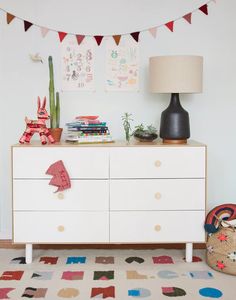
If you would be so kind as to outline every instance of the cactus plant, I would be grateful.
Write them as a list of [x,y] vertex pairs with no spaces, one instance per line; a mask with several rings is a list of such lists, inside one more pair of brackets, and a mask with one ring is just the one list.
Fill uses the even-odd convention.
[[53,63],[53,61],[52,56],[50,56],[48,57],[49,69],[49,93],[50,111],[50,127],[53,128],[59,128],[60,126],[60,101],[59,94],[57,91],[56,96],[56,100],[55,97],[54,78]]

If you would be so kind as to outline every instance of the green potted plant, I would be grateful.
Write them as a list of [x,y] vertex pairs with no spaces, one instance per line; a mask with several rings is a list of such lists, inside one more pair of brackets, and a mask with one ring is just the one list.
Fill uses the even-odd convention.
[[132,134],[136,139],[142,142],[149,142],[154,140],[158,137],[157,133],[157,129],[154,126],[150,125],[145,128],[146,127],[142,124],[135,126],[134,132]]
[[124,113],[123,117],[122,115],[123,127],[125,132],[125,136],[127,143],[129,143],[131,135],[131,126],[130,122],[134,120],[131,118],[132,114],[126,113]]
[[50,113],[50,126],[49,130],[56,142],[59,142],[61,138],[62,130],[63,130],[60,126],[60,104],[59,91],[58,93],[57,91],[55,95],[54,80],[53,61],[52,56],[48,56],[49,70],[49,93]]

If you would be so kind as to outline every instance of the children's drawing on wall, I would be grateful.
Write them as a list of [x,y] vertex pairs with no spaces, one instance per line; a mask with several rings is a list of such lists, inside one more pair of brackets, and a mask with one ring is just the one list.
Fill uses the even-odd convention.
[[94,42],[89,40],[84,40],[82,44],[78,45],[77,41],[73,37],[69,38],[69,36],[62,44],[61,58],[62,60],[62,90],[67,91],[92,90],[94,90]]
[[106,56],[106,91],[139,91],[139,64],[138,66],[139,58],[138,43],[130,41],[130,42],[126,41],[118,46],[113,42],[107,43]]

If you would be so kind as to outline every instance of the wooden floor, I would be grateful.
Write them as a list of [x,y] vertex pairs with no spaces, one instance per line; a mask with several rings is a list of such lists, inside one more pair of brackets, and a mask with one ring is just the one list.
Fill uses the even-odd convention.
[[[49,244],[44,244],[40,245],[36,244],[35,246],[34,244],[34,249],[158,249],[162,248],[167,249],[183,249],[185,248],[185,244]],[[25,247],[25,245],[23,244],[12,244],[11,240],[0,240],[0,248],[11,249],[21,249]],[[194,249],[205,249],[206,247],[205,243],[202,243],[198,244],[194,244]]]

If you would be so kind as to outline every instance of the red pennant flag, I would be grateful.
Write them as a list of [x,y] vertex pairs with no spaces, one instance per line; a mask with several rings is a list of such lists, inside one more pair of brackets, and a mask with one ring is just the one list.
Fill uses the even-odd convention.
[[68,33],[62,32],[58,32],[59,38],[61,43],[63,41],[67,34]]
[[79,46],[81,44],[85,37],[85,35],[76,35],[76,38]]
[[98,35],[94,36],[94,37],[96,41],[98,46],[100,46],[101,42],[102,42],[103,36]]
[[192,13],[191,12],[187,14],[182,17],[190,24],[192,23]]
[[119,45],[121,37],[121,35],[113,35],[113,39],[114,39],[117,46]]
[[130,34],[137,43],[139,40],[139,36],[140,32],[134,32]]
[[172,33],[174,29],[174,21],[171,21],[165,24],[165,25]]
[[24,20],[24,27],[25,33],[33,24],[32,23]]
[[9,13],[7,13],[6,16],[7,20],[7,24],[10,24],[11,22],[15,17],[15,16]]
[[204,14],[208,15],[208,5],[206,4],[204,5],[200,7],[199,6],[199,10],[203,12]]

